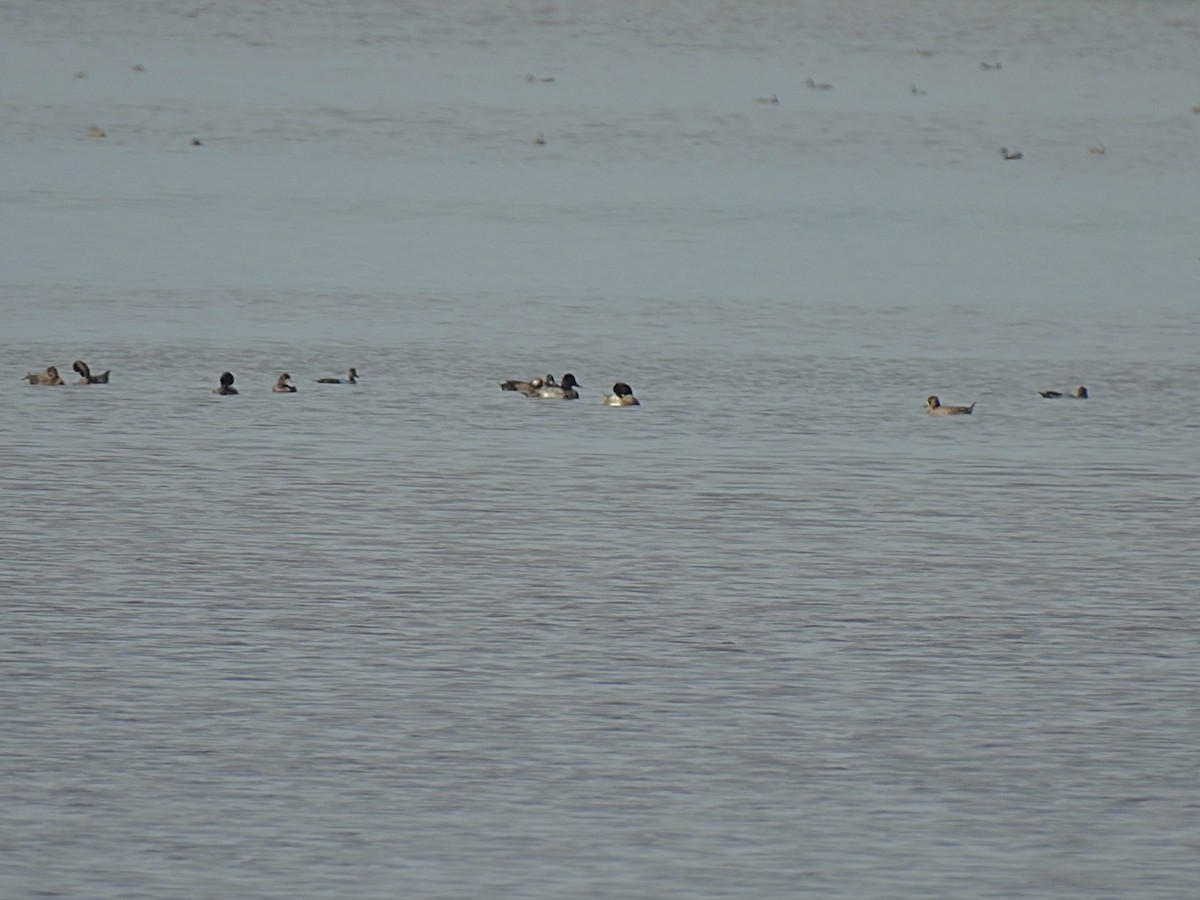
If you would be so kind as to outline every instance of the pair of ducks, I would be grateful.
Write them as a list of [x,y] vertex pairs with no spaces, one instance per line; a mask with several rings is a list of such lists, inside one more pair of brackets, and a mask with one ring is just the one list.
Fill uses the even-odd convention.
[[[553,375],[548,375],[544,378],[534,377],[527,381],[519,380],[508,380],[500,384],[502,390],[520,392],[525,396],[549,399],[579,399],[579,394],[577,388],[582,386],[571,372],[563,376],[561,384],[556,384]],[[603,401],[604,405],[618,407],[640,405],[640,401],[634,396],[632,389],[627,383],[618,382],[613,385],[611,394],[606,392]]]
[[[935,394],[926,398],[926,412],[930,414],[945,415],[968,415],[973,413],[975,403],[965,406],[943,405]],[[1088,399],[1089,395],[1087,388],[1080,385],[1075,391],[1068,394],[1055,390],[1038,390],[1039,395],[1046,399],[1058,399],[1066,396],[1078,399]]]
[[[213,389],[213,394],[224,395],[238,395],[238,390],[234,386],[234,375],[227,371],[221,374],[218,387]],[[283,393],[293,393],[297,391],[296,386],[289,383],[291,378],[290,374],[285,372],[280,375],[272,388],[272,392]],[[357,378],[358,374],[356,368],[350,368],[346,379],[328,377],[317,379],[317,383],[332,384],[357,384]]]
[[[84,385],[91,384],[108,384],[111,369],[94,375],[87,364],[81,360],[76,360],[73,364],[73,370],[81,376],[78,384]],[[55,366],[50,366],[43,372],[28,372],[23,380],[28,380],[30,384],[56,386],[65,384]]]

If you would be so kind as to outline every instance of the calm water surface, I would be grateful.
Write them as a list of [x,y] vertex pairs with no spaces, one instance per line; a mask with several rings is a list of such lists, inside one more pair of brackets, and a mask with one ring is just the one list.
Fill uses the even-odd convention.
[[[1200,11],[1181,3],[750,3],[723,10],[696,4],[300,3],[232,10],[217,4],[45,3],[1,2],[0,349],[0,497],[0,893],[7,897],[627,897],[1180,898],[1200,894],[1200,677],[1197,673],[1200,488],[1197,328]],[[497,390],[501,379],[569,371],[585,385],[579,403],[537,402]],[[80,357],[114,372],[109,386],[32,388],[19,375]],[[922,416],[928,393],[978,406],[973,417]],[[608,410],[598,401],[615,380],[631,382],[643,406]],[[1044,402],[1034,391],[1081,384],[1092,400]],[[363,374],[357,387],[314,383],[353,365]],[[237,374],[238,397],[210,393],[223,369]],[[300,386],[293,396],[268,391],[283,370]]]

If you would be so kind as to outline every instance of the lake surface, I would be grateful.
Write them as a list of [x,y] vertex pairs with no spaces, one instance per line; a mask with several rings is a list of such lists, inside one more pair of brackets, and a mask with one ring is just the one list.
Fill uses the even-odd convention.
[[[1200,554],[1200,304],[1200,7],[1182,2],[638,3],[161,3],[0,1],[0,357],[9,387],[0,393],[0,893],[7,897],[609,897],[1176,898],[1200,895]],[[500,380],[571,371],[584,385],[579,402],[533,401],[498,389]],[[107,386],[29,387],[20,375],[81,358],[113,375]],[[977,406],[972,417],[923,416],[926,395]],[[641,407],[606,409],[599,399],[618,379],[632,384]],[[1083,385],[1092,399],[1042,401],[1036,390]],[[222,370],[235,372],[238,397],[211,393]],[[358,386],[316,384],[356,366]],[[299,392],[269,391],[286,370]]]

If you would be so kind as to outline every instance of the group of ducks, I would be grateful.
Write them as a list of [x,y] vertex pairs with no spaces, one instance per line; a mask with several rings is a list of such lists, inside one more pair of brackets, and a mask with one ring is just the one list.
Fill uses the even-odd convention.
[[[228,371],[224,371],[220,376],[218,386],[212,389],[214,394],[223,395],[236,395],[240,392],[234,385],[234,375]],[[316,383],[327,384],[357,384],[358,373],[355,367],[348,370],[347,378],[329,377],[316,378]],[[280,374],[271,390],[277,393],[297,393],[297,387],[289,382],[292,376],[286,372]]]
[[[510,379],[500,383],[501,390],[515,392],[531,398],[571,400],[580,398],[578,388],[583,387],[572,373],[568,372],[557,382],[552,374],[533,377],[527,380]],[[639,406],[640,402],[634,395],[632,388],[626,382],[616,382],[603,398],[603,405],[615,407]],[[925,412],[934,415],[973,415],[975,403],[968,405],[943,405],[936,394],[926,397]],[[34,385],[52,386],[65,384],[56,366],[50,366],[42,372],[28,372],[23,379]],[[94,374],[84,360],[76,360],[71,368],[81,376],[78,384],[105,384],[109,382],[110,370]],[[1039,390],[1038,394],[1045,399],[1089,399],[1087,387],[1079,386],[1073,391]],[[218,386],[212,389],[215,395],[235,395],[240,393],[234,385],[234,375],[228,370],[220,374]],[[291,375],[287,372],[280,374],[271,391],[278,393],[295,393],[297,388],[291,381]],[[315,380],[322,384],[358,384],[357,368],[350,368],[346,378],[324,377]]]
[[[959,405],[943,405],[937,395],[930,395],[926,400],[925,412],[929,414],[940,415],[971,415],[976,404],[972,402],[969,406]],[[1065,397],[1076,399],[1089,399],[1087,387],[1079,386],[1072,392],[1065,393],[1057,390],[1041,390],[1037,392],[1043,399],[1059,399]]]
[[[511,379],[500,383],[501,390],[521,393],[527,397],[546,399],[578,399],[580,395],[577,389],[582,386],[573,374],[568,372],[564,374],[560,382],[556,382],[554,376],[548,373],[544,378],[536,376],[526,380]],[[606,392],[602,401],[604,405],[616,407],[637,406],[641,403],[634,395],[632,389],[627,383],[618,382],[613,385],[612,392]]]
[[[42,372],[28,372],[23,379],[34,385],[46,385],[53,386],[65,384],[56,366],[50,366]],[[105,384],[109,382],[110,370],[106,370],[102,373],[93,374],[87,364],[81,360],[76,360],[73,364],[73,370],[81,376],[77,384]]]

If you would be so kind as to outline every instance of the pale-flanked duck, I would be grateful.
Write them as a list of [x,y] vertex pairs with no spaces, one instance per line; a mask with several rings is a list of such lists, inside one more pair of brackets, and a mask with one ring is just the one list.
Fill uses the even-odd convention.
[[806,80],[806,85],[811,89],[828,91],[833,89],[832,84],[828,83],[814,81],[811,77]]
[[626,383],[618,382],[613,385],[611,393],[606,393],[603,400],[603,404],[607,406],[620,407],[640,405],[640,401],[634,396],[631,387]]
[[83,360],[76,360],[73,364],[73,370],[81,376],[80,381],[77,383],[82,385],[91,384],[108,384],[111,370],[107,370],[102,373],[96,374],[92,373],[89,366]]
[[944,415],[968,415],[973,413],[975,402],[968,406],[956,405],[947,406],[942,404],[936,395],[932,395],[926,398],[926,407],[925,411],[929,414]]
[[357,380],[358,374],[356,368],[350,368],[346,379],[331,377],[326,377],[317,379],[317,383],[330,384],[357,384]]
[[1004,160],[1019,160],[1023,159],[1023,153],[1019,150],[1011,150],[1005,147],[1003,147],[998,151]]
[[293,393],[297,391],[297,387],[289,383],[290,374],[285,372],[281,374],[272,388],[272,392],[283,393]]
[[62,385],[66,382],[62,380],[56,367],[50,366],[43,372],[28,372],[22,380],[27,380],[32,385],[42,385],[53,386]]
[[755,104],[766,105],[779,105],[780,101],[776,93],[769,96],[762,96],[755,99]]
[[1089,395],[1087,388],[1083,386],[1079,386],[1072,392],[1066,394],[1056,390],[1038,390],[1039,395],[1046,399],[1059,399],[1065,396],[1075,399],[1088,399]]
[[213,389],[213,394],[224,395],[236,395],[240,392],[233,386],[234,377],[231,372],[226,371],[221,374],[219,381],[219,386]]
[[565,373],[560,384],[553,384],[553,379],[548,376],[549,383],[544,384],[536,393],[527,395],[547,399],[578,399],[580,395],[576,389],[582,386],[572,373]]

